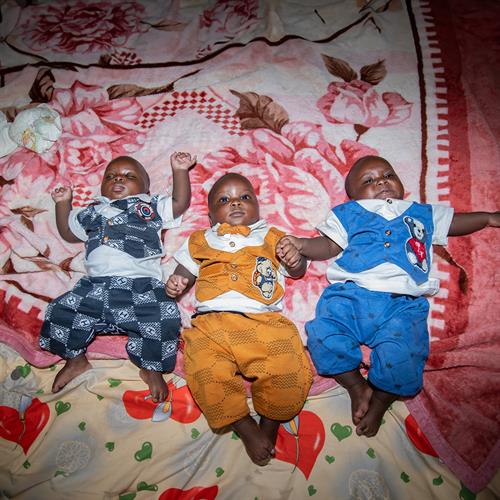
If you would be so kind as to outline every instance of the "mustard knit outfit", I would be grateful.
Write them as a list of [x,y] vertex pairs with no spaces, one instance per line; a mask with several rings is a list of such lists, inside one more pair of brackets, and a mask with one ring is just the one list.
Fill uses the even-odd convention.
[[[290,420],[302,409],[312,381],[310,365],[299,334],[294,324],[280,313],[284,289],[284,279],[279,261],[275,254],[276,243],[285,234],[274,228],[268,228],[264,221],[258,221],[248,238],[242,234],[218,236],[214,228],[195,232],[175,257],[186,268],[196,273],[192,266],[198,266],[198,276],[195,287],[196,300],[202,313],[193,318],[192,327],[183,331],[185,375],[189,388],[212,428],[217,429],[227,426],[249,414],[244,379],[250,380],[254,408],[261,415],[280,422]],[[209,312],[202,306],[208,303],[212,307]],[[231,299],[241,295],[241,301]],[[231,311],[225,308],[230,303]],[[255,310],[257,303],[261,311]],[[191,260],[185,258],[188,252]]]

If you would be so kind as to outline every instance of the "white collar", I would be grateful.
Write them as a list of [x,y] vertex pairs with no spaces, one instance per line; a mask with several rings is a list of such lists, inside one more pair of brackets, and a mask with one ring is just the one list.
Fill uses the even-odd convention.
[[[131,195],[121,199],[135,198],[139,198],[142,202],[143,201],[147,203],[150,203],[151,199],[151,196],[145,193],[138,193],[140,194],[132,195]],[[104,196],[96,196],[94,199],[99,202],[103,204],[109,204],[114,201],[117,201],[114,199],[110,199]]]
[[413,203],[412,201],[388,198],[386,199],[374,199],[356,200],[357,203],[370,212],[376,213],[387,220],[392,220],[403,214]]
[[[248,226],[252,232],[256,230],[262,229],[267,227],[267,222],[263,219],[261,219],[256,222]],[[216,233],[218,229],[221,224],[220,223],[216,223],[215,225],[211,227],[211,230]]]

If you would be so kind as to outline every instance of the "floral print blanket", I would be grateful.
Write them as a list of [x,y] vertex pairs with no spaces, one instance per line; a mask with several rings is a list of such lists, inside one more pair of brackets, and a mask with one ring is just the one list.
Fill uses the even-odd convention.
[[[175,410],[155,409],[143,394],[135,395],[138,411],[127,409],[125,393],[142,391],[126,357],[123,336],[101,336],[89,348],[96,369],[56,397],[48,390],[57,358],[38,348],[38,333],[48,301],[71,288],[83,274],[83,246],[65,243],[57,234],[50,190],[60,182],[74,186],[74,206],[84,206],[99,192],[100,178],[107,163],[117,155],[133,155],[147,167],[154,192],[168,192],[171,174],[167,158],[174,151],[189,151],[198,156],[198,164],[192,172],[193,200],[180,228],[165,233],[164,276],[176,266],[170,257],[193,230],[208,226],[206,195],[215,178],[230,170],[247,175],[256,187],[263,216],[276,227],[293,234],[310,236],[331,207],[346,200],[342,182],[350,165],[360,156],[376,153],[389,159],[402,178],[408,199],[453,205],[458,211],[499,209],[497,91],[492,70],[495,66],[494,5],[489,15],[466,0],[438,1],[362,0],[312,1],[215,0],[202,2],[128,0],[5,1],[1,3],[0,100],[0,339],[5,356],[1,369],[0,432],[8,497],[28,490],[32,497],[79,495],[84,498],[234,498],[237,491],[254,498],[346,498],[359,495],[410,497],[426,487],[430,498],[468,498],[491,482],[500,461],[498,398],[500,390],[500,350],[496,313],[500,292],[495,285],[500,259],[490,248],[498,246],[500,236],[491,229],[452,241],[434,255],[432,272],[441,279],[441,292],[430,300],[431,351],[422,393],[410,401],[394,404],[394,426],[369,441],[350,436],[348,419],[339,417],[346,395],[329,379],[315,378],[310,400],[300,417],[307,428],[320,429],[313,440],[289,425],[280,430],[287,470],[278,459],[256,481],[232,436],[213,436],[196,413],[182,380],[182,352],[171,380],[190,416],[174,417]],[[325,284],[326,263],[313,263],[304,279],[287,283],[286,314],[297,324],[306,342],[303,324],[313,316],[315,304]],[[116,477],[104,473],[125,446],[130,468]],[[408,424],[432,452],[419,467],[421,455],[409,442]],[[193,308],[191,295],[180,303],[186,326]],[[332,476],[344,453],[343,481],[331,483]],[[368,455],[348,468],[347,454],[360,453],[363,446]],[[165,444],[174,436],[178,454],[172,456]],[[454,479],[438,461],[442,460],[461,481]]]

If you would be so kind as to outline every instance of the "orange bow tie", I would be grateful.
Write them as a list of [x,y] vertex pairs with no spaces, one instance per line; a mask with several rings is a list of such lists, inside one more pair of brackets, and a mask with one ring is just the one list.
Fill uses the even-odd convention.
[[246,237],[250,234],[251,230],[248,226],[242,225],[231,225],[227,223],[221,223],[217,230],[217,235],[221,236],[225,234],[240,234]]

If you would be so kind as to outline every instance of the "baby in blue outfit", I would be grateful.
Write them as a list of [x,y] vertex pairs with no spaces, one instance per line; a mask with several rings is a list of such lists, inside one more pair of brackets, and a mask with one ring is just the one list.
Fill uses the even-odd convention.
[[[425,296],[437,293],[440,281],[429,276],[433,244],[446,245],[447,237],[470,234],[483,228],[500,226],[500,212],[455,213],[450,207],[417,203],[403,200],[404,187],[388,161],[376,156],[366,156],[354,163],[346,178],[345,188],[350,201],[335,207],[324,222],[317,227],[323,236],[309,239],[286,235],[278,244],[277,255],[291,267],[301,255],[311,260],[324,260],[339,256],[328,264],[327,277],[330,284],[323,292],[316,307],[316,318],[306,323],[309,351],[319,374],[333,376],[339,384],[346,388],[351,398],[352,418],[357,434],[372,437],[378,432],[384,414],[392,402],[401,396],[413,396],[422,388],[423,370],[429,351],[427,320],[429,305]],[[360,374],[361,348],[363,344],[371,348],[370,367],[367,380]]]

